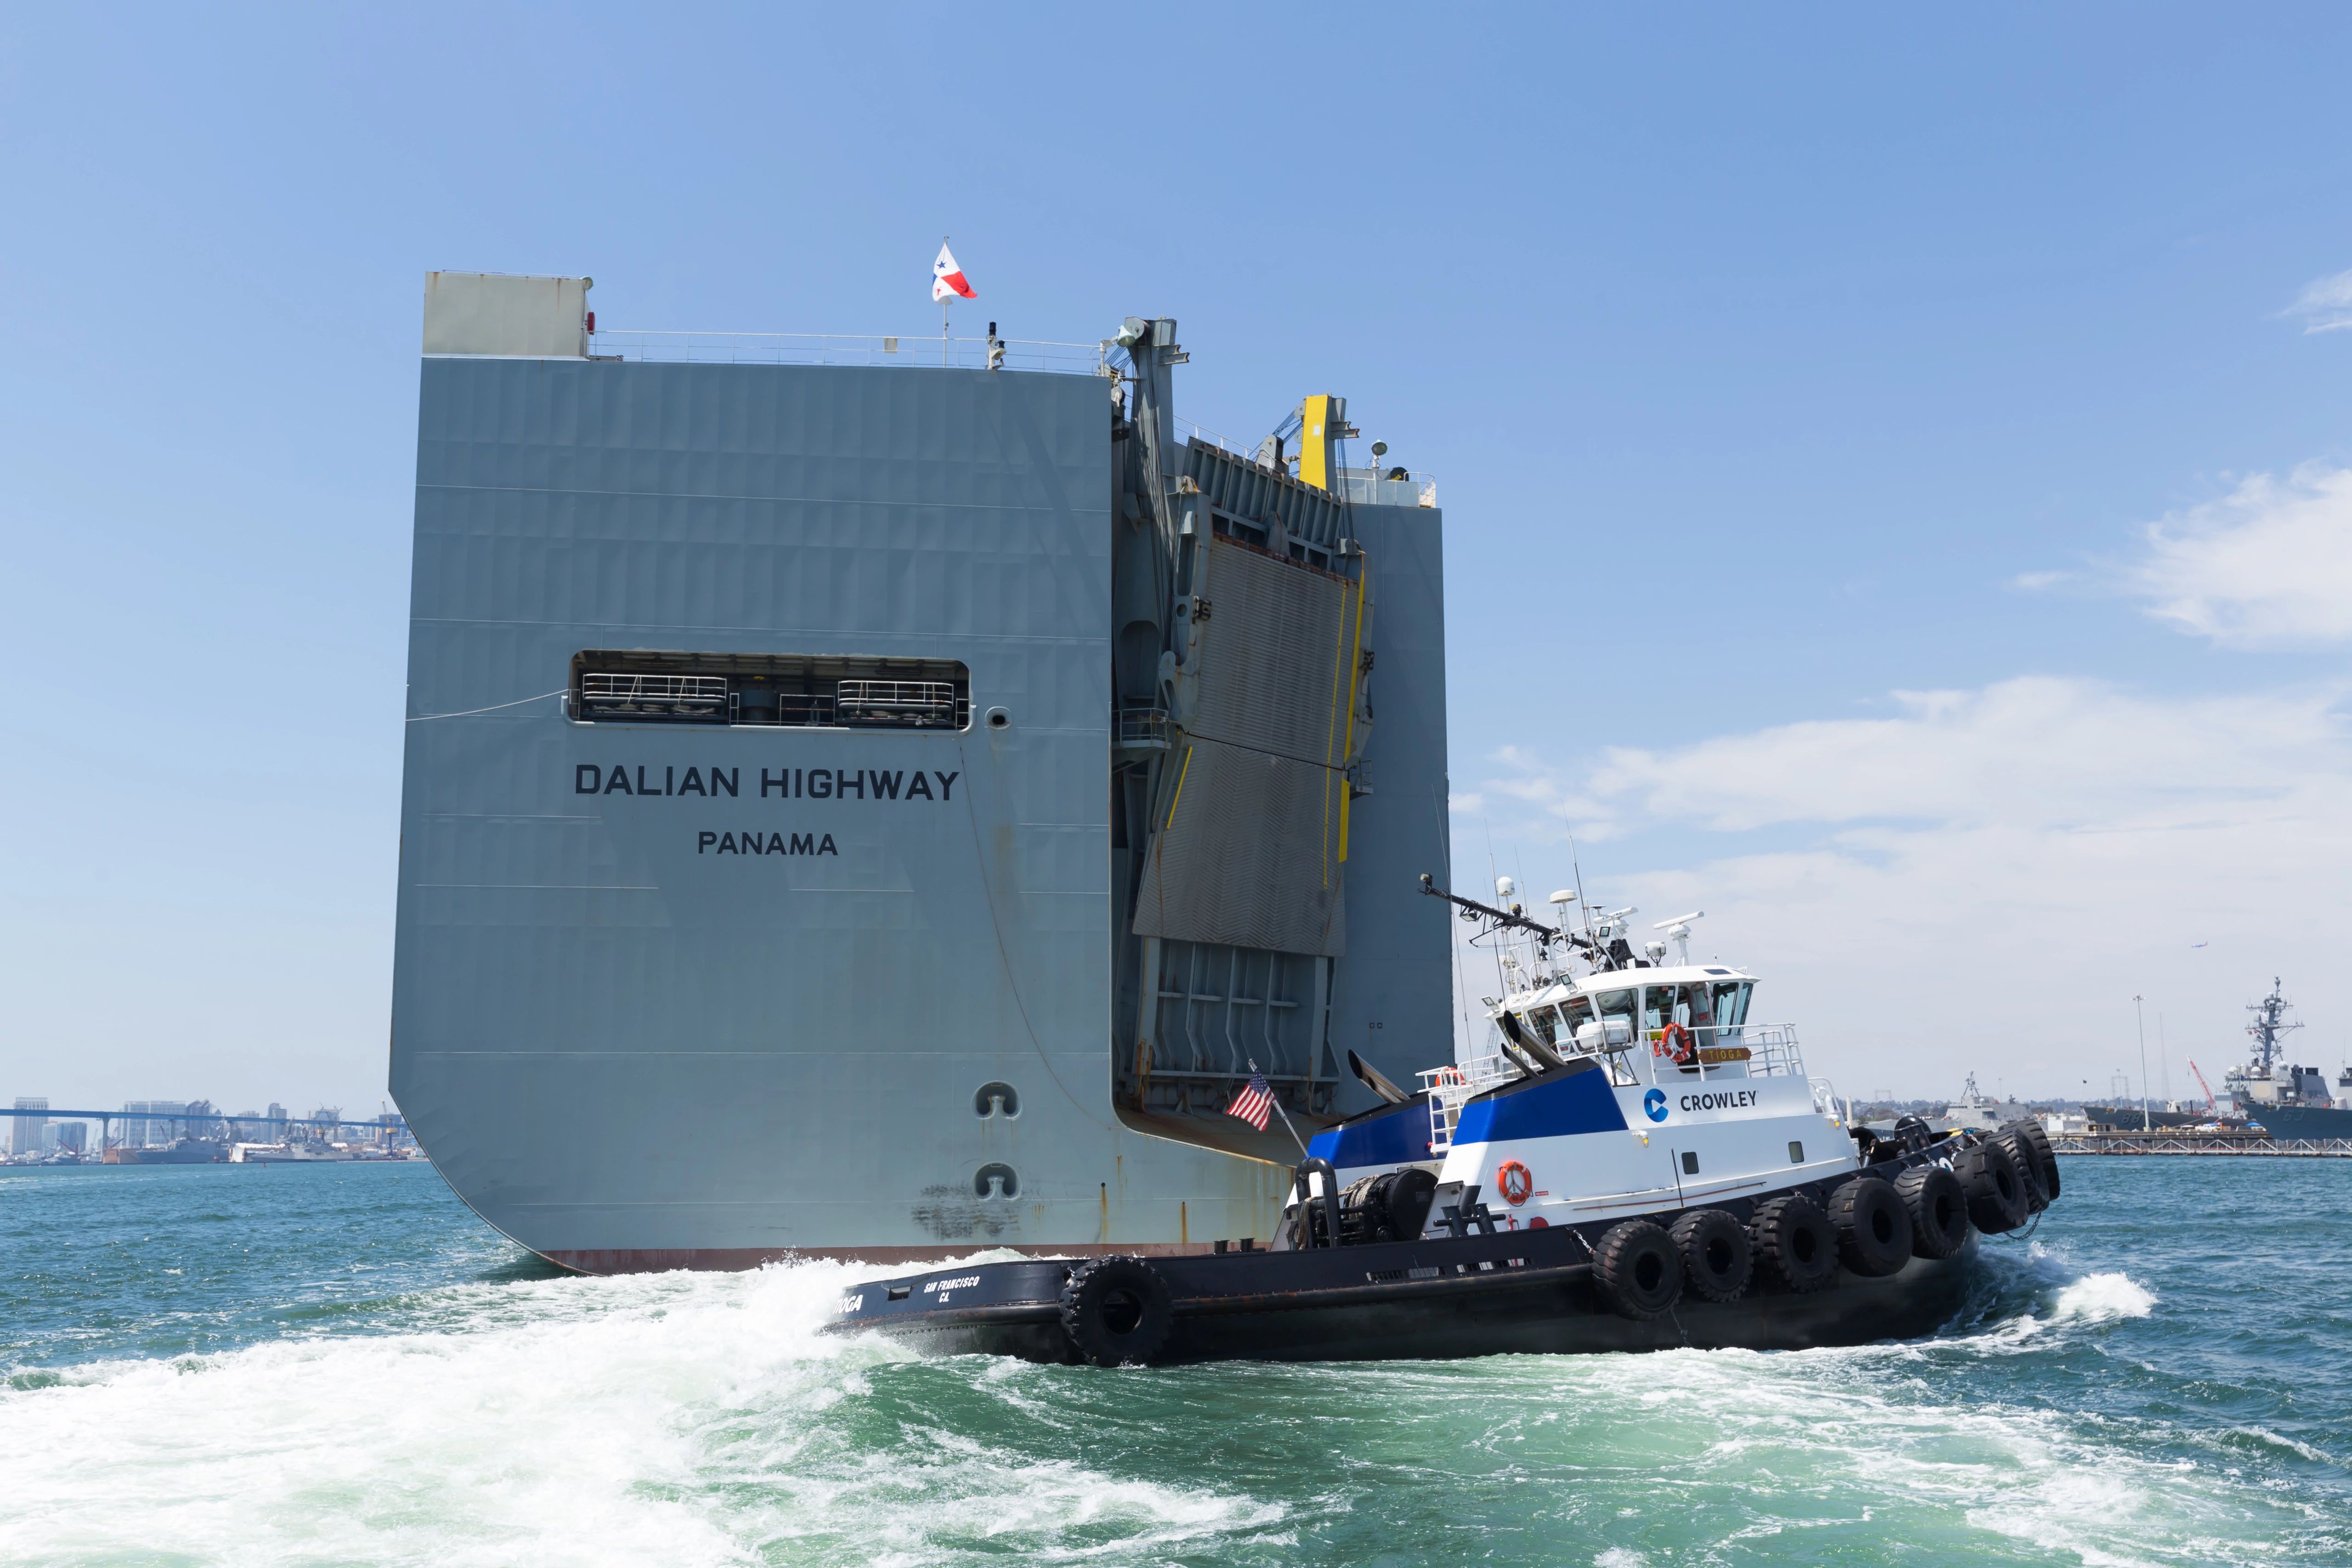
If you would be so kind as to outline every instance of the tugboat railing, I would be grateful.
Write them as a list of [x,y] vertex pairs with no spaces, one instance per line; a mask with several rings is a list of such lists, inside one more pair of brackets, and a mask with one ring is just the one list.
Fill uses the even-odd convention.
[[[1698,1036],[1702,1075],[1719,1066],[1739,1065],[1748,1077],[1805,1077],[1805,1069],[1795,1026],[1787,1023],[1703,1027],[1694,1032]],[[1709,1057],[1717,1052],[1726,1053],[1723,1062],[1710,1062]]]
[[1522,1069],[1502,1055],[1496,1054],[1418,1074],[1429,1097],[1431,1125],[1430,1152],[1441,1158],[1450,1148],[1462,1110],[1474,1096],[1522,1077]]

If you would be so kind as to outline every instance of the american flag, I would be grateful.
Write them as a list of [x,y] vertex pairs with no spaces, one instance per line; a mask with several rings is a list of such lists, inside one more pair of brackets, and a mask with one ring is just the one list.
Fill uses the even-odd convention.
[[1249,1083],[1236,1097],[1228,1109],[1228,1114],[1244,1121],[1261,1131],[1265,1131],[1274,1105],[1274,1098],[1265,1077],[1261,1071],[1255,1072]]

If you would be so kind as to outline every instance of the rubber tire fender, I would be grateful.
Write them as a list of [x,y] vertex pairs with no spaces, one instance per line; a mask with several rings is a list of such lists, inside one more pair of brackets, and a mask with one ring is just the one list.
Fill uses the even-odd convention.
[[1791,1194],[1764,1202],[1757,1207],[1748,1228],[1758,1259],[1768,1278],[1798,1293],[1811,1293],[1833,1284],[1839,1268],[1835,1233],[1821,1206],[1801,1194]]
[[1629,1220],[1614,1226],[1604,1235],[1593,1256],[1593,1276],[1604,1300],[1622,1316],[1637,1321],[1656,1319],[1671,1310],[1682,1294],[1684,1277],[1681,1253],[1664,1229],[1647,1220]]
[[1864,1277],[1885,1277],[1899,1272],[1912,1258],[1914,1243],[1912,1221],[1907,1207],[1893,1184],[1877,1176],[1863,1175],[1843,1184],[1832,1195],[1828,1215],[1837,1234],[1840,1262],[1852,1272]]
[[1938,1259],[1957,1256],[1967,1245],[1970,1229],[1965,1189],[1951,1171],[1938,1164],[1923,1164],[1904,1172],[1893,1184],[1905,1205],[1912,1223],[1912,1251],[1921,1258]]
[[1172,1300],[1160,1271],[1139,1258],[1117,1254],[1083,1263],[1073,1269],[1060,1292],[1060,1316],[1066,1334],[1081,1362],[1103,1367],[1148,1364],[1164,1345],[1172,1326]]
[[1955,1156],[1953,1167],[1968,1196],[1969,1216],[1977,1228],[1989,1234],[2002,1234],[2022,1226],[2032,1215],[2025,1180],[2004,1145],[1989,1139],[1982,1139]]
[[2020,1175],[2030,1214],[2038,1214],[2049,1206],[2050,1197],[2042,1176],[2038,1159],[2014,1125],[1995,1133],[1992,1141],[2000,1144],[2009,1154]]
[[2031,1155],[2047,1199],[2053,1202],[2061,1194],[2062,1184],[2058,1163],[2053,1145],[2046,1131],[2040,1122],[2030,1119],[2020,1119],[2005,1130],[2013,1132]]
[[1747,1291],[1753,1272],[1754,1252],[1747,1229],[1724,1210],[1709,1208],[1686,1211],[1668,1231],[1683,1260],[1685,1289],[1709,1301],[1729,1304]]

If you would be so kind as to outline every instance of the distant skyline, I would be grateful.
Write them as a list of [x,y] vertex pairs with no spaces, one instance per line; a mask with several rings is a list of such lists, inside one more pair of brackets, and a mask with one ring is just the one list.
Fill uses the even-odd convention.
[[1090,342],[1131,312],[1180,320],[1181,413],[1252,441],[1307,393],[1336,392],[1393,461],[1434,473],[1446,515],[1454,882],[1478,891],[1498,867],[1537,896],[1572,883],[1648,921],[1704,908],[1692,949],[1745,964],[1843,1091],[2096,1093],[2137,1061],[2132,996],[2163,1017],[2173,1091],[2242,1058],[2243,1009],[2280,974],[2307,1026],[2294,1048],[2333,1075],[2352,1049],[2352,1008],[2336,985],[2352,853],[2352,115],[2336,68],[2352,24],[2338,9],[1997,6],[1946,15],[1355,9],[1338,21],[1213,6],[1131,19],[1088,12],[562,12],[487,5],[383,13],[19,10],[1,55],[10,374],[0,381],[5,658],[22,700],[0,784],[0,1100],[379,1105],[384,1080],[422,278],[432,268],[590,274],[604,326],[934,334],[929,268],[944,232],[976,290],[957,330]]

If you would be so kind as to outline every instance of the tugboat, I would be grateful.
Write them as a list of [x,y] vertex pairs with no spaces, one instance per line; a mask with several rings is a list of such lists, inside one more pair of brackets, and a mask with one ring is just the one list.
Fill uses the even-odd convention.
[[[2274,977],[2272,993],[2246,1009],[2255,1016],[2245,1030],[2254,1043],[2250,1061],[2225,1073],[2225,1088],[2243,1115],[2267,1131],[2273,1139],[2352,1139],[2352,1110],[2329,1095],[2323,1069],[2284,1062],[2284,1036],[2304,1026],[2300,1021],[2288,1021],[2281,980]],[[2352,1090],[2352,1068],[2339,1079],[2339,1088]]]
[[2059,1194],[2060,1169],[2040,1123],[1938,1131],[1908,1117],[1885,1134],[1855,1124],[1827,1080],[1808,1075],[1791,1026],[1749,1021],[1756,977],[1741,969],[1688,961],[1691,914],[1656,924],[1683,949],[1672,965],[1662,940],[1633,952],[1626,917],[1556,892],[1557,925],[1529,918],[1506,877],[1493,906],[1439,889],[1423,875],[1423,891],[1448,901],[1495,946],[1506,995],[1486,1000],[1499,1050],[1423,1073],[1410,1093],[1349,1051],[1349,1068],[1385,1103],[1317,1133],[1295,1171],[1279,1234],[1182,1255],[993,1262],[867,1282],[845,1291],[826,1332],[877,1331],[936,1353],[998,1353],[1046,1363],[1120,1365],[1212,1361],[1431,1359],[1500,1353],[1844,1345],[1929,1333],[1958,1308],[1977,1234],[2019,1231]]

